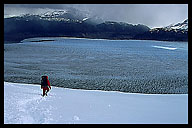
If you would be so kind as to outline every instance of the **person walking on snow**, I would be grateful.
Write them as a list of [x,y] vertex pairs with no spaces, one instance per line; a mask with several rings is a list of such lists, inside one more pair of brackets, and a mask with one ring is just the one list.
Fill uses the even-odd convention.
[[43,89],[43,96],[45,96],[46,95],[47,97],[47,94],[51,88],[50,83],[48,79],[48,76],[42,76],[41,79],[41,89]]

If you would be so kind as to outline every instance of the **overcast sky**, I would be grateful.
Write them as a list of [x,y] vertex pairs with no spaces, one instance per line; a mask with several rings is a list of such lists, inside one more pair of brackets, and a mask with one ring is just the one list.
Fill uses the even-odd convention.
[[101,18],[105,20],[115,21],[136,24],[142,24],[146,25],[150,27],[160,27],[167,26],[173,23],[176,23],[181,22],[188,18],[188,5],[186,4],[5,4],[4,7],[4,17],[29,13],[37,14],[45,12],[49,10],[58,10],[73,8],[77,9],[81,11],[87,12],[91,15],[96,15]]

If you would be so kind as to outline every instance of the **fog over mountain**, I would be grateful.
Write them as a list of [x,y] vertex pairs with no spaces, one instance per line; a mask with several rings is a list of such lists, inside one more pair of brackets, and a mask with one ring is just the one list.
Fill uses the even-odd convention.
[[15,16],[28,13],[37,14],[42,13],[47,11],[60,10],[68,9],[75,10],[79,10],[89,17],[93,17],[95,16],[99,17],[104,20],[109,21],[124,22],[134,24],[143,24],[148,26],[152,28],[155,27],[162,27],[167,26],[173,23],[176,23],[181,22],[188,18],[188,5],[186,4],[5,4],[4,7],[4,17]]

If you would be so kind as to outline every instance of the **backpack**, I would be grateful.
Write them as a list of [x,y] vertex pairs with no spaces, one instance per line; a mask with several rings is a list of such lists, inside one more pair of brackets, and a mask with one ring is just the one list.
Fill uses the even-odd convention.
[[47,80],[47,76],[42,76],[41,83],[42,88],[43,87],[47,87],[48,85]]

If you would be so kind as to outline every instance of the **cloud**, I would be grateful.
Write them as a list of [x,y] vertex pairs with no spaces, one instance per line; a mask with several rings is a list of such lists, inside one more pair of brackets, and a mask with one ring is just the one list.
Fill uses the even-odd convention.
[[4,7],[11,8],[39,8],[43,9],[43,8],[58,9],[62,9],[63,5],[61,4],[5,4]]
[[110,4],[105,4],[101,5],[97,4],[98,5],[80,5],[76,8],[86,10],[105,19],[108,20],[122,21],[125,22],[138,24],[139,23],[144,24],[150,26],[164,26],[168,25],[172,23],[182,22],[184,20],[188,17],[188,8],[187,4]]

